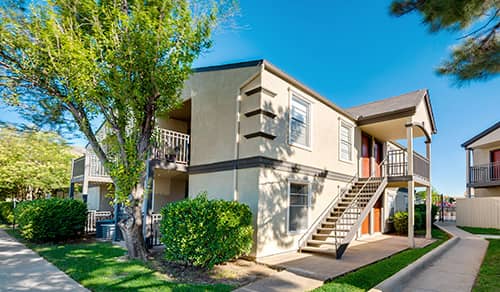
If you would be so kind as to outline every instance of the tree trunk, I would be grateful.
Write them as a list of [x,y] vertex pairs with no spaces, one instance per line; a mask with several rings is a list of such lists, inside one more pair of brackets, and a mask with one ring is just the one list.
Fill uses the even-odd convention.
[[[122,233],[127,249],[129,259],[135,259],[146,260],[148,252],[147,251],[144,239],[143,230],[142,203],[142,199],[134,200],[131,207],[126,207],[127,218],[118,221],[118,225]],[[132,195],[133,198],[141,198],[143,192],[142,183],[137,187],[136,187]]]

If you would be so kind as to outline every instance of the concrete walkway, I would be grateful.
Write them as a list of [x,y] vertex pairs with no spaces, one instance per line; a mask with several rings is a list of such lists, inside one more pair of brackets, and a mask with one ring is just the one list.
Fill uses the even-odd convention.
[[8,235],[5,231],[0,229],[0,291],[89,291],[34,252]]
[[[234,291],[240,292],[271,291],[278,292],[290,292],[309,291],[322,286],[325,280],[331,279],[347,273],[383,259],[408,248],[406,237],[385,235],[379,235],[365,239],[353,241],[341,260],[336,260],[335,257],[308,253],[290,253],[268,257],[259,260],[258,262],[284,270],[276,273],[269,277],[253,282]],[[416,238],[417,246],[422,247],[428,245],[434,241],[422,238]]]
[[488,246],[488,242],[479,236],[474,235],[456,227],[454,223],[445,223],[437,224],[450,233],[459,238],[458,242],[433,261],[430,265],[412,277],[412,280],[408,283],[403,291],[432,291],[449,292],[471,291],[478,273]]

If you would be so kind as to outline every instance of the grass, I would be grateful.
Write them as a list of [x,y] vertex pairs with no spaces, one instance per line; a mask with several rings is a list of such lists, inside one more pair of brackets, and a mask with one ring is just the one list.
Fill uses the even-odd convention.
[[[231,291],[233,286],[219,284],[215,285],[205,285],[185,283],[178,283],[170,281],[160,274],[146,267],[142,261],[126,260],[122,258],[126,250],[108,243],[50,244],[32,244],[24,242],[26,245],[87,288],[93,291]],[[15,237],[19,238],[19,234],[11,229],[4,230]]]
[[491,291],[500,291],[500,283],[499,279],[500,275],[500,239],[490,239],[488,248],[473,289],[474,292]]
[[438,246],[448,239],[447,234],[436,228],[432,230],[432,237],[438,240],[423,248],[411,249],[403,251],[390,257],[340,277],[314,290],[315,292],[324,291],[337,291],[341,292],[346,291],[351,291],[356,292],[369,290],[419,258],[425,254]]
[[471,227],[460,226],[458,227],[470,233],[477,234],[500,235],[500,229],[491,228],[487,228]]

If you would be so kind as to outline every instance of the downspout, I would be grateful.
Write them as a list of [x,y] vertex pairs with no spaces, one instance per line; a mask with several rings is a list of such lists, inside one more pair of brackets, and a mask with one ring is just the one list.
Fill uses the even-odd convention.
[[254,74],[241,85],[238,89],[236,103],[236,122],[235,139],[234,160],[233,183],[233,200],[238,202],[239,198],[238,175],[239,162],[238,162],[240,154],[240,126],[241,106],[242,88],[246,86],[258,76],[261,75],[264,70],[264,62],[262,62],[260,66],[260,71]]

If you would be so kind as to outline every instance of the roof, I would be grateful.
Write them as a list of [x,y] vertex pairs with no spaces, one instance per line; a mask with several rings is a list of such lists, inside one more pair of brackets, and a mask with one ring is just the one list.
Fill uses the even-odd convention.
[[485,130],[481,132],[475,136],[463,143],[461,146],[465,148],[467,147],[478,140],[486,136],[494,131],[499,128],[500,128],[500,121],[496,122],[496,123]]
[[434,134],[436,130],[434,117],[427,89],[420,89],[415,91],[392,97],[372,102],[349,108],[345,110],[355,117],[359,121],[365,121],[378,119],[385,116],[392,117],[395,115],[409,113],[411,114],[415,112],[416,108],[420,102],[424,99],[429,113],[433,131]]
[[203,72],[214,71],[231,69],[249,67],[261,65],[264,61],[263,59],[257,59],[259,60],[254,60],[241,62],[233,63],[218,65],[202,67],[193,68],[192,71],[195,72]]

